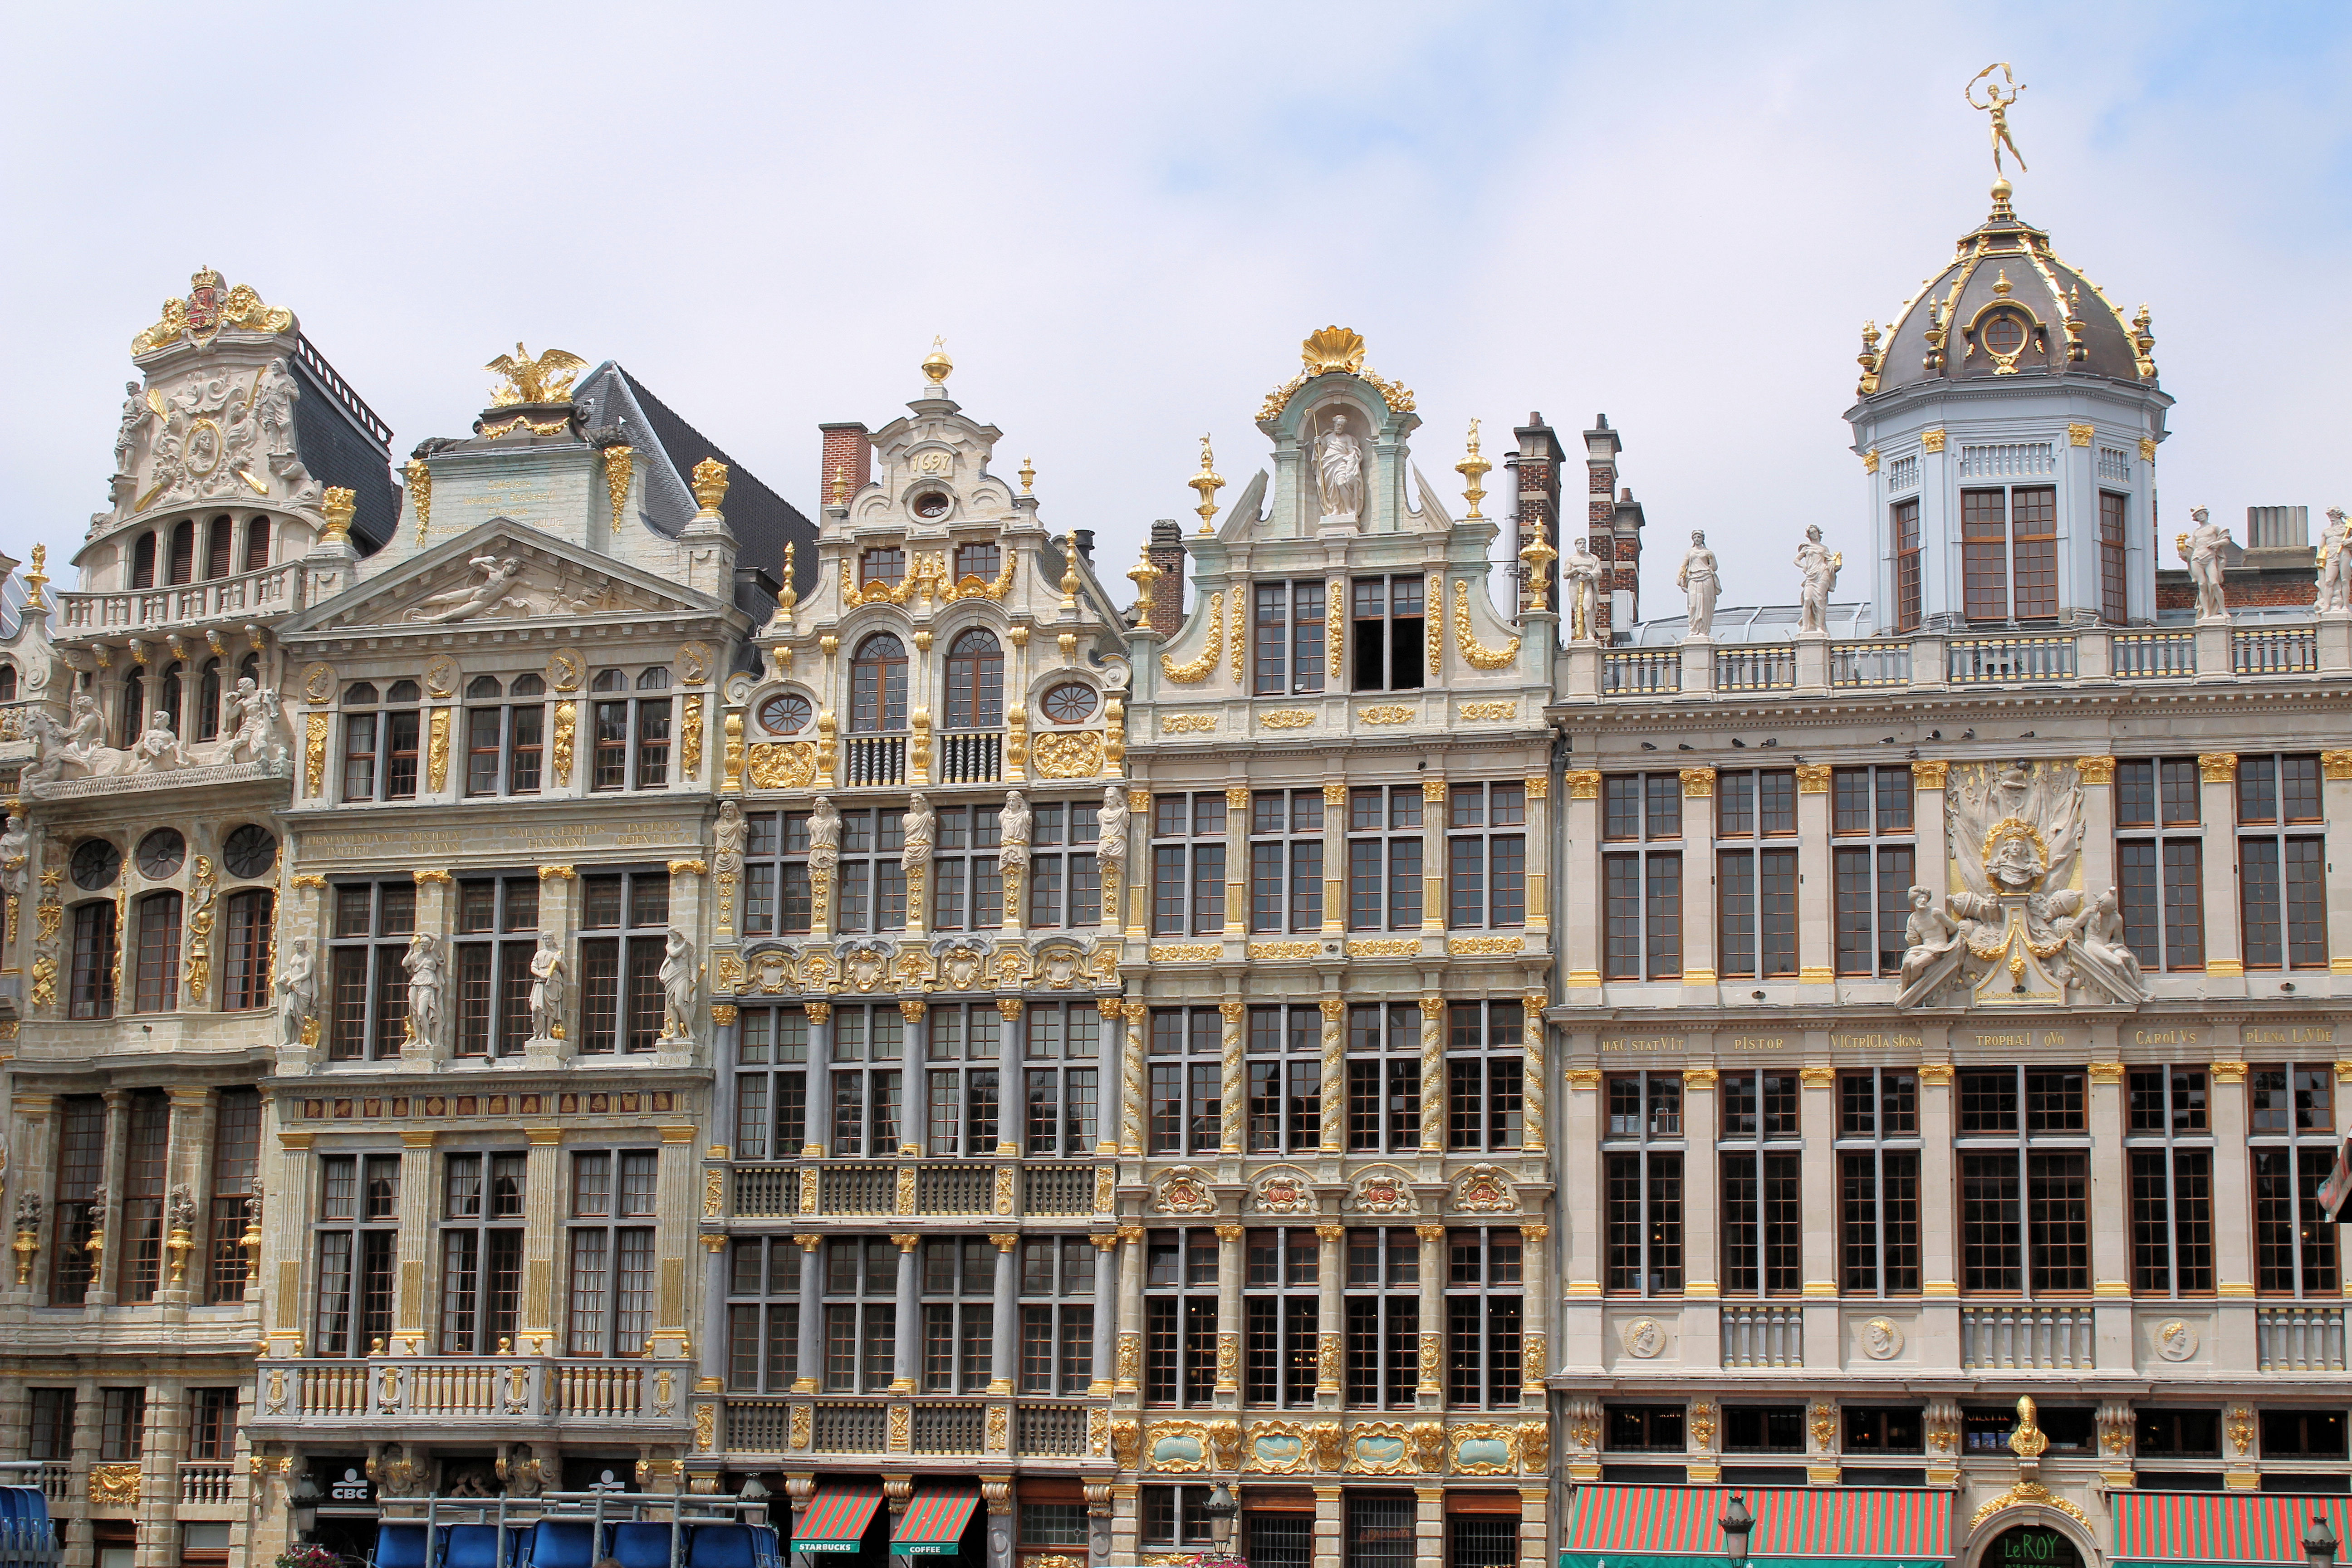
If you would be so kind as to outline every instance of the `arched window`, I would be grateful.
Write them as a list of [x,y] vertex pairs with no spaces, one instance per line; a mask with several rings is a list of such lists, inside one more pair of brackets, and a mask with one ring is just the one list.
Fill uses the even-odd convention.
[[253,679],[258,686],[259,677],[258,654],[248,651],[239,661],[237,668],[238,675],[241,679]]
[[985,628],[971,628],[959,635],[950,648],[946,669],[946,728],[952,730],[992,729],[1001,725],[1003,718],[1003,657],[996,637]]
[[205,572],[206,581],[226,577],[234,574],[235,521],[225,514],[212,520],[207,529]]
[[139,900],[135,907],[135,959],[133,1011],[142,1013],[167,1012],[177,1008],[183,897],[178,891],[152,892]]
[[596,692],[625,691],[628,689],[628,679],[624,671],[617,669],[603,669],[596,672],[590,684],[590,689]]
[[218,736],[222,687],[222,660],[215,657],[203,664],[194,711],[193,715],[195,741],[211,741]]
[[269,564],[270,521],[268,517],[255,517],[248,520],[246,525],[244,561],[242,569],[248,572],[257,570]]
[[151,531],[140,535],[133,544],[131,586],[135,589],[152,588],[155,583],[157,541],[155,533]]
[[170,543],[169,583],[175,585],[191,583],[194,579],[195,558],[195,523],[194,520],[184,520],[173,527]]
[[269,889],[247,889],[233,893],[226,900],[226,942],[220,1005],[223,1011],[267,1008],[270,1001],[271,945],[273,895]]
[[68,997],[70,1017],[77,1019],[110,1018],[114,1012],[115,906],[111,900],[100,899],[79,903],[71,910],[73,940]]
[[15,665],[0,664],[0,702],[12,701],[18,697],[18,675]]
[[183,725],[184,668],[180,662],[174,662],[164,668],[157,685],[156,706],[168,716],[169,726],[175,734],[185,734]]
[[135,743],[145,723],[146,682],[144,668],[135,666],[124,675],[119,715],[120,746],[126,750]]
[[893,634],[883,632],[869,636],[860,646],[852,662],[852,732],[896,731],[906,728],[908,720],[908,661],[904,644]]

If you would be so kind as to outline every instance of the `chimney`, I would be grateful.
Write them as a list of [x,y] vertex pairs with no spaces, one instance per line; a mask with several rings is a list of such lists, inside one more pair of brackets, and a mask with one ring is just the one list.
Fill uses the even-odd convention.
[[1628,487],[1622,489],[1612,518],[1615,567],[1607,581],[1612,626],[1630,630],[1639,620],[1639,565],[1643,546],[1643,510]]
[[1616,461],[1622,446],[1616,433],[1610,428],[1605,414],[1597,415],[1595,427],[1584,432],[1588,473],[1588,504],[1586,522],[1588,547],[1610,569],[1603,574],[1603,586],[1611,591],[1601,594],[1593,635],[1606,643],[1615,626],[1612,609],[1616,595],[1614,520],[1617,469]]
[[[1555,431],[1544,422],[1539,411],[1531,412],[1528,424],[1516,429],[1517,451],[1505,461],[1516,479],[1517,522],[1512,542],[1513,563],[1517,563],[1519,551],[1535,538],[1541,537],[1557,552],[1559,547],[1560,464],[1564,454]],[[1557,557],[1546,571],[1548,604],[1559,605]],[[1512,574],[1518,583],[1518,609],[1523,612],[1532,601],[1529,584],[1519,574],[1526,570],[1521,565]]]
[[859,422],[821,424],[822,446],[819,499],[819,510],[835,504],[837,476],[845,497],[856,495],[871,479],[871,445],[867,427]]
[[1154,585],[1153,605],[1147,623],[1165,639],[1181,631],[1184,619],[1185,549],[1182,531],[1178,521],[1162,519],[1153,521],[1147,553],[1151,564],[1162,574]]
[[1095,530],[1073,530],[1076,552],[1082,562],[1091,570],[1094,563],[1094,550]]

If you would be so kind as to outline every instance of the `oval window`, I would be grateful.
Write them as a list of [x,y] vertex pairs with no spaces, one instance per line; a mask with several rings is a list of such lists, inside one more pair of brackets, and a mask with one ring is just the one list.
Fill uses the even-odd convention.
[[770,734],[787,735],[797,733],[808,724],[812,712],[811,701],[802,694],[787,692],[772,697],[761,703],[758,712],[759,722]]
[[113,845],[104,839],[89,838],[77,845],[70,858],[70,873],[77,888],[95,892],[112,884],[119,873],[121,862],[121,851]]
[[944,492],[937,490],[925,490],[917,496],[911,503],[911,510],[919,518],[934,519],[945,514],[950,508],[950,499]]
[[142,877],[151,880],[164,879],[174,874],[184,861],[186,846],[184,836],[175,828],[163,827],[152,830],[140,841],[137,850],[137,863]]
[[1066,724],[1081,722],[1095,712],[1097,699],[1092,688],[1081,682],[1066,682],[1049,689],[1042,698],[1041,707],[1047,719],[1054,722]]
[[2022,318],[2011,311],[2003,310],[1994,313],[1986,320],[1981,330],[1981,338],[1987,349],[1995,355],[2006,357],[2015,354],[2023,345],[2026,336],[2026,328]]

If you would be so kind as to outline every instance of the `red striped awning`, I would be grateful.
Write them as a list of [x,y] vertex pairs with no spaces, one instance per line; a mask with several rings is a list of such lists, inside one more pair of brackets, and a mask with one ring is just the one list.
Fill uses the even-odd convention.
[[1577,1487],[1562,1532],[1562,1568],[1591,1568],[1602,1558],[1633,1568],[1626,1560],[1651,1557],[1725,1557],[1727,1542],[1718,1523],[1737,1490],[1757,1521],[1748,1548],[1750,1559],[1829,1559],[1892,1563],[1924,1563],[1950,1556],[1950,1491],[1923,1489],[1767,1489],[1587,1484]]
[[815,1492],[794,1522],[792,1545],[793,1551],[855,1552],[884,1497],[879,1485],[826,1484]]
[[2117,1532],[2114,1559],[2188,1563],[2304,1564],[2307,1559],[2300,1541],[2315,1517],[2326,1517],[2339,1541],[2352,1539],[2352,1498],[2256,1493],[2168,1493],[2118,1489],[2109,1494]]
[[962,1534],[980,1500],[977,1493],[963,1490],[922,1489],[916,1491],[900,1518],[890,1542],[893,1555],[950,1554],[958,1551]]

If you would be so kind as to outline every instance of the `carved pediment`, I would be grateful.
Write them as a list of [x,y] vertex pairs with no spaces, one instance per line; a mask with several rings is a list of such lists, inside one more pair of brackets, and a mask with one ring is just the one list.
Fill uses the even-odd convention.
[[709,615],[720,607],[696,592],[556,540],[508,519],[497,519],[327,601],[281,628],[286,635],[362,626],[421,629],[516,621],[607,616],[649,616]]

